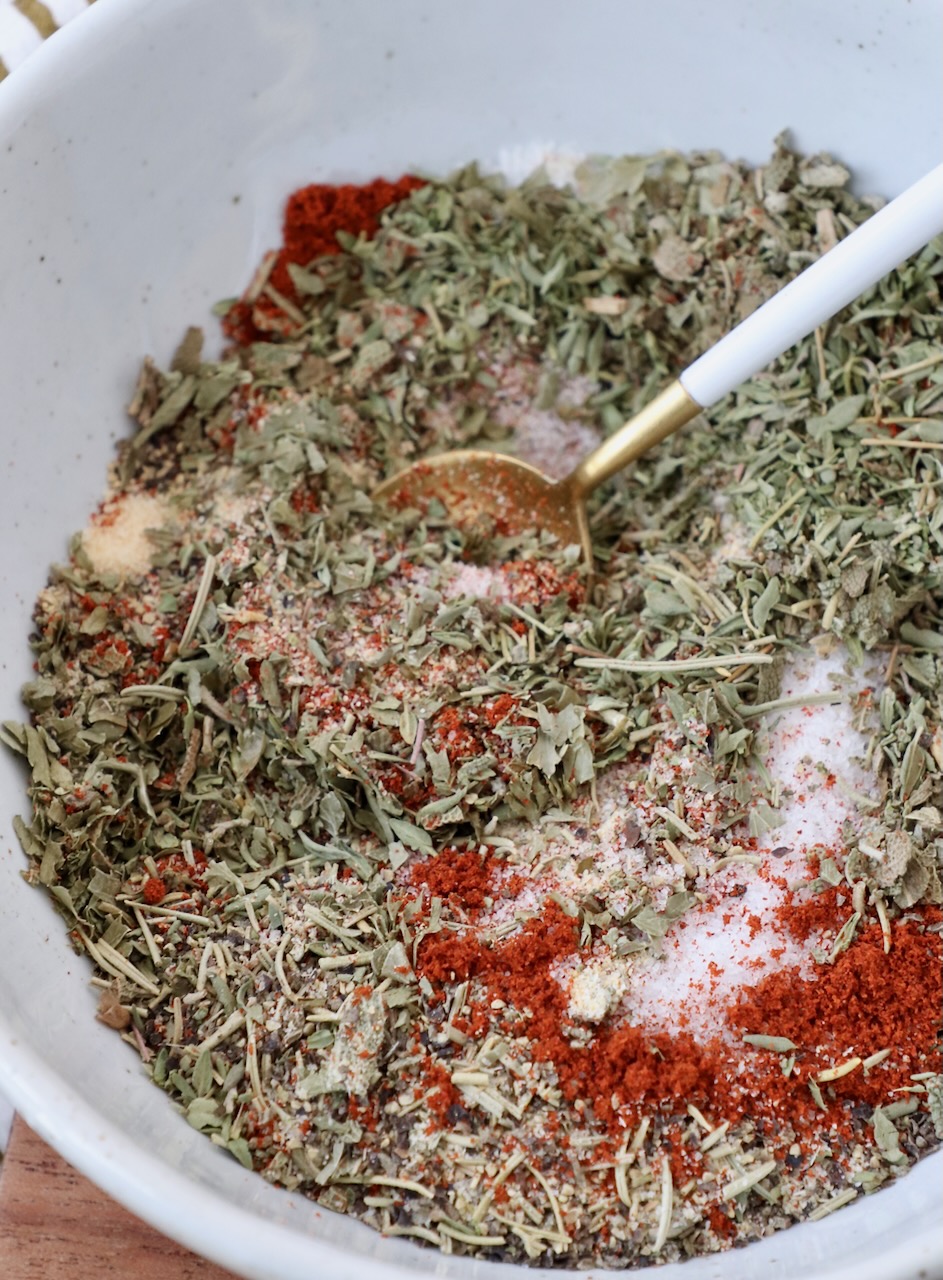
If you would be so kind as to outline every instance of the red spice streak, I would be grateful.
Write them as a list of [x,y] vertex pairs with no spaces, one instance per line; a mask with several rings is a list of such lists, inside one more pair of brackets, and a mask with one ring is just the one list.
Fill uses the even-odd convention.
[[[915,1063],[927,1057],[940,1058],[935,1042],[940,1033],[943,1005],[943,943],[938,935],[924,931],[916,922],[894,924],[892,952],[884,954],[881,928],[874,924],[863,930],[854,944],[830,965],[821,965],[814,980],[801,980],[793,968],[770,974],[741,996],[731,1014],[731,1023],[753,1033],[783,1035],[804,1047],[819,1048],[823,1055],[815,1070],[827,1060],[840,1061],[852,1046],[856,1055],[864,1058],[886,1047],[895,1050],[887,1063],[867,1077],[858,1070],[832,1084],[836,1097],[848,1096],[875,1105],[886,1100],[889,1090],[910,1084],[910,1072],[923,1069]],[[940,911],[930,908],[922,912],[927,923]]]
[[460,763],[477,755],[480,750],[478,740],[469,727],[470,716],[462,709],[451,706],[445,706],[434,716],[433,725],[438,732],[450,761]]
[[425,1104],[432,1117],[440,1127],[446,1127],[449,1122],[448,1113],[451,1107],[461,1104],[461,1096],[457,1088],[452,1083],[449,1071],[441,1063],[430,1061],[423,1068],[423,1077],[428,1090],[425,1099]]
[[613,1093],[625,1104],[669,1097],[694,1101],[705,1100],[715,1074],[704,1053],[689,1035],[647,1034],[632,1026],[600,1029],[590,1049],[572,1048],[568,1041],[567,996],[549,970],[553,962],[574,953],[578,947],[578,926],[560,907],[551,902],[539,919],[528,921],[514,939],[493,948],[482,947],[475,934],[432,934],[419,945],[419,971],[433,983],[478,977],[486,983],[490,991],[518,1011],[529,1010],[525,1023],[507,1022],[508,1032],[524,1033],[532,1040],[534,1060],[554,1062],[566,1099],[592,1102],[597,1119],[614,1121]]
[[395,182],[379,179],[363,185],[347,184],[340,185],[314,184],[300,189],[290,196],[286,206],[283,229],[283,246],[270,280],[276,289],[293,297],[294,291],[287,269],[288,263],[305,264],[317,258],[341,252],[336,236],[338,230],[354,235],[374,236],[379,227],[380,214],[389,206],[400,201],[425,184],[417,177],[408,174]]
[[799,941],[806,941],[814,935],[820,935],[826,932],[837,932],[845,922],[850,912],[848,905],[848,894],[846,888],[829,887],[808,897],[803,897],[792,894],[786,904],[778,908],[777,915],[783,926]]
[[[283,224],[283,241],[269,278],[270,285],[289,300],[296,300],[296,295],[288,269],[289,264],[304,266],[321,257],[336,255],[342,251],[336,233],[342,231],[354,235],[374,236],[379,228],[381,213],[391,205],[400,202],[425,183],[413,175],[406,175],[395,182],[380,179],[364,184],[313,184],[295,191],[287,200]],[[253,304],[241,301],[231,308],[223,322],[224,334],[242,346],[263,337],[253,318]],[[254,305],[263,311],[277,316],[281,314],[274,303],[262,296]]]
[[167,892],[167,887],[163,880],[155,877],[150,877],[144,881],[142,888],[142,896],[145,902],[150,905],[156,905],[162,902]]
[[447,848],[437,856],[415,864],[411,870],[412,883],[418,886],[425,885],[433,896],[449,898],[459,894],[462,907],[473,910],[481,908],[490,889],[494,868],[494,860],[490,854],[482,855],[474,851],[463,852],[453,848]]
[[359,1123],[370,1132],[375,1132],[380,1119],[380,1108],[378,1098],[372,1094],[364,1103],[352,1095],[348,1099],[348,1116]]
[[724,1240],[731,1240],[736,1234],[737,1228],[736,1221],[718,1204],[710,1204],[706,1211],[708,1220],[712,1230]]
[[[943,981],[941,938],[911,921],[894,925],[892,953],[886,956],[879,925],[868,926],[832,966],[819,966],[813,979],[803,979],[796,968],[771,974],[743,992],[727,1011],[735,1046],[716,1040],[703,1046],[687,1033],[652,1033],[632,1024],[599,1027],[589,1047],[572,1047],[567,995],[550,970],[554,963],[578,951],[578,925],[552,902],[539,919],[528,921],[514,938],[490,948],[482,944],[475,930],[429,934],[418,947],[417,968],[435,986],[475,978],[487,986],[487,1000],[472,1011],[478,1035],[492,1022],[509,1034],[528,1036],[534,1061],[552,1061],[565,1099],[590,1105],[597,1120],[616,1132],[656,1106],[666,1115],[683,1114],[690,1101],[729,1121],[749,1116],[766,1125],[769,1146],[777,1148],[777,1128],[788,1122],[800,1136],[818,1132],[826,1122],[836,1135],[850,1136],[852,1120],[841,1104],[843,1099],[877,1105],[894,1089],[909,1083],[912,1070],[938,1069]],[[894,1055],[867,1077],[859,1069],[825,1089],[829,1120],[816,1108],[808,1088],[809,1077],[855,1053],[862,1058],[890,1046]],[[788,1079],[782,1075],[778,1054],[752,1053],[746,1075],[736,1074],[746,1050],[738,1042],[743,1033],[784,1035],[801,1045],[797,1070]],[[451,894],[467,864],[472,897],[478,903],[485,864],[475,855],[453,853],[443,866],[426,863],[425,881]],[[490,1002],[496,995],[518,1014],[491,1011]],[[941,916],[932,907],[921,912],[927,925]],[[801,906],[797,932],[820,924],[803,918]],[[680,1166],[689,1155],[672,1150],[672,1162]]]
[[206,892],[207,886],[204,876],[207,860],[205,853],[200,849],[194,849],[192,867],[182,853],[170,853],[156,859],[156,866],[160,876],[146,879],[141,889],[145,900],[155,906],[170,890],[195,889],[202,893]]

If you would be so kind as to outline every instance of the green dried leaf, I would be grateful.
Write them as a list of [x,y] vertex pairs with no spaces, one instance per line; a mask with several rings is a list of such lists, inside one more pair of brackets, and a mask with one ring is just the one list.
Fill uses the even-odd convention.
[[222,1117],[220,1105],[213,1099],[208,1097],[195,1097],[188,1104],[186,1110],[186,1119],[191,1126],[203,1132],[218,1130],[222,1125]]
[[825,415],[807,418],[806,428],[813,440],[821,441],[827,433],[839,431],[849,427],[861,414],[867,399],[866,395],[854,395],[837,400]]
[[754,1047],[780,1053],[786,1053],[799,1047],[786,1037],[773,1036],[758,1034],[747,1034],[742,1037],[744,1042]]
[[935,1133],[937,1137],[943,1140],[943,1075],[937,1074],[926,1082],[927,1102]]
[[399,840],[409,848],[421,852],[433,852],[435,845],[427,831],[405,820],[390,817],[389,824],[392,830]]
[[872,1118],[872,1123],[875,1140],[884,1159],[889,1163],[894,1165],[906,1163],[907,1158],[904,1152],[900,1150],[900,1136],[896,1126],[879,1106],[874,1111]]
[[771,612],[779,602],[781,597],[779,578],[772,577],[754,604],[752,611],[753,622],[759,632],[764,634]]

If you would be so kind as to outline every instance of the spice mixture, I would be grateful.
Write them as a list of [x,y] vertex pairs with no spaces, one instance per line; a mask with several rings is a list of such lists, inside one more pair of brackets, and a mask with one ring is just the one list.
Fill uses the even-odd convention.
[[267,256],[243,298],[220,306],[230,345],[220,361],[203,360],[200,332],[190,330],[167,373],[145,361],[108,494],[37,601],[29,725],[5,724],[3,739],[30,762],[33,822],[18,826],[34,882],[46,887],[96,968],[101,1010],[199,1130],[249,1168],[375,1226],[456,1252],[553,1266],[632,1265],[714,1251],[826,1214],[894,1179],[943,1139],[940,899],[943,642],[943,245],[937,241],[786,357],[611,484],[592,512],[596,575],[548,538],[509,539],[498,525],[458,530],[435,501],[422,511],[375,508],[372,486],[423,452],[483,441],[561,473],[713,341],[872,212],[829,157],[799,158],[780,141],[769,164],[754,170],[711,153],[573,162],[561,187],[540,173],[517,188],[468,168],[448,180],[305,188],[288,201],[283,248]]

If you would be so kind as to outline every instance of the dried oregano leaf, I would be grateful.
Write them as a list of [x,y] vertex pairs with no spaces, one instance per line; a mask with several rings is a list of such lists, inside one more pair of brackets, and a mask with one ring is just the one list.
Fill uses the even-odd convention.
[[900,1135],[896,1126],[880,1107],[874,1109],[872,1123],[875,1140],[885,1160],[894,1165],[907,1162],[906,1154],[900,1149]]
[[887,833],[885,840],[885,856],[882,863],[884,880],[882,884],[889,885],[902,879],[915,856],[917,851],[912,837],[906,831],[898,830]]
[[936,1136],[943,1141],[943,1075],[937,1074],[925,1083],[928,1108],[933,1122]]

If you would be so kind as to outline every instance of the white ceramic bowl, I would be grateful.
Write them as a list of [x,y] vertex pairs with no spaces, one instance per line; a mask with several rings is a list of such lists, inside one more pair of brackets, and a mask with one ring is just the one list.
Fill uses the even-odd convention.
[[[360,179],[417,168],[440,173],[473,156],[494,163],[504,148],[552,141],[581,152],[716,146],[758,162],[768,155],[773,135],[788,124],[801,147],[832,149],[857,170],[860,188],[893,195],[940,159],[942,118],[938,63],[943,17],[936,0],[767,0],[762,4],[716,0],[544,0],[463,4],[442,0],[101,0],[0,86],[0,546],[0,716],[19,716],[18,689],[30,670],[25,638],[35,592],[100,493],[113,440],[126,429],[122,410],[143,352],[165,360],[188,322],[207,322],[212,301],[239,291],[261,252],[277,241],[280,203],[292,188],[312,180]],[[77,1166],[153,1225],[249,1278],[382,1280],[404,1274],[499,1280],[516,1269],[443,1257],[325,1212],[248,1174],[185,1124],[110,1032],[95,1022],[86,966],[66,946],[63,927],[42,895],[25,887],[10,818],[23,808],[23,776],[4,753],[0,769],[0,1084],[34,1127]],[[737,1252],[659,1270],[660,1279],[905,1280],[939,1276],[941,1156],[933,1156],[891,1188],[826,1219]]]

